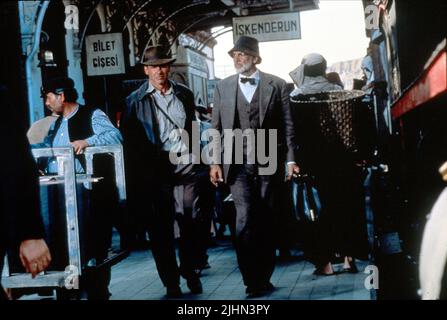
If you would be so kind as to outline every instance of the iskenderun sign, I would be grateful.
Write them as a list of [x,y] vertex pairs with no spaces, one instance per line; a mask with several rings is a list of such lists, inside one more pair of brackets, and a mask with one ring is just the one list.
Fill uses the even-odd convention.
[[87,71],[87,76],[100,76],[120,74],[125,73],[125,63],[123,49],[122,33],[107,33],[103,34],[91,35],[86,38]]
[[241,36],[249,36],[255,38],[261,42],[283,40],[287,40],[300,39],[301,37],[300,21],[299,12],[288,12],[290,13],[285,13],[264,15],[233,18],[233,39],[235,43]]

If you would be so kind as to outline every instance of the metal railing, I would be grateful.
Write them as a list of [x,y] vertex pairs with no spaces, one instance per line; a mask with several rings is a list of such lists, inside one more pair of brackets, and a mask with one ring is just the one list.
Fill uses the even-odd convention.
[[126,191],[124,167],[123,150],[121,145],[110,145],[108,146],[87,147],[84,153],[86,173],[80,174],[76,174],[75,169],[75,155],[73,149],[69,147],[63,148],[49,148],[33,149],[32,153],[37,162],[41,158],[56,158],[57,164],[57,175],[45,175],[39,177],[40,186],[56,185],[60,184],[64,186],[64,198],[65,210],[69,268],[65,270],[43,272],[32,279],[30,274],[24,273],[11,273],[7,259],[6,259],[2,277],[2,285],[6,288],[58,287],[64,287],[69,276],[73,276],[73,270],[77,272],[74,276],[82,275],[79,224],[78,220],[77,191],[76,185],[82,183],[86,189],[92,189],[92,184],[102,179],[101,177],[94,177],[93,159],[95,155],[102,154],[113,154],[115,174],[115,182],[118,192],[118,199],[121,204],[126,201]]

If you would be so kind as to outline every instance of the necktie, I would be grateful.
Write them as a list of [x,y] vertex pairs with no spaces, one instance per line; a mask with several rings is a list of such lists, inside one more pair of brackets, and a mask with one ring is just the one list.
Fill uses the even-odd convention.
[[240,82],[244,84],[248,82],[249,84],[254,85],[256,84],[256,80],[255,78],[243,77],[239,80],[242,81]]

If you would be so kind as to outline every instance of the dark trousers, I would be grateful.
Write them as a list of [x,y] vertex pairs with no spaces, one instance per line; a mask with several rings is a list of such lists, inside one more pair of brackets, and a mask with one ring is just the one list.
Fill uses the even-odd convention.
[[5,292],[4,291],[3,287],[0,284],[0,301],[8,300],[8,299]]
[[152,205],[148,219],[148,228],[151,244],[152,252],[160,278],[165,286],[173,286],[179,284],[179,269],[177,263],[175,250],[174,227],[174,213],[173,184],[162,182],[158,182],[157,187],[153,189],[150,196]]
[[[82,273],[81,280],[81,291],[86,293],[88,300],[105,300],[109,299],[109,293],[108,286],[110,281],[111,271],[111,266],[105,266],[101,268],[91,267],[87,267],[93,260],[98,265],[104,261],[107,257],[108,251],[111,245],[112,225],[111,218],[117,205],[117,200],[114,194],[106,191],[110,191],[105,185],[105,179],[93,185],[93,190],[86,190],[83,185],[77,184],[76,190],[77,196],[79,236],[80,236],[80,248]],[[48,270],[64,270],[68,264],[68,249],[66,225],[67,226],[63,187],[59,186],[50,186],[49,190],[49,217],[44,217],[44,220],[48,221],[46,228],[47,240],[53,260]]]
[[318,222],[316,234],[319,239],[315,239],[316,247],[316,254],[315,263],[318,265],[324,265],[329,262],[335,253],[339,253],[343,256],[348,256],[360,258],[367,258],[368,250],[365,210],[365,197],[363,184],[365,176],[361,168],[357,168],[355,165],[341,164],[336,166],[337,170],[320,170],[316,176],[316,180],[322,206],[320,217]]
[[[151,196],[152,209],[149,214],[148,225],[149,235],[151,242],[153,255],[159,275],[164,286],[172,286],[179,285],[180,275],[187,279],[197,276],[194,270],[200,257],[201,249],[201,245],[199,236],[201,224],[198,221],[199,189],[198,178],[194,172],[188,173],[175,173],[172,179],[159,180],[156,185],[152,190]],[[179,247],[179,251],[180,267],[178,267],[176,258],[174,232],[174,219],[176,219],[180,230]]]
[[210,183],[208,169],[201,168],[189,178],[183,180],[183,184],[177,185],[174,190],[174,194],[176,206],[176,218],[180,231],[179,245],[180,263],[181,272],[188,274],[194,269],[202,269],[208,262],[207,250],[211,237],[211,228],[214,200],[214,186]]
[[242,165],[235,168],[234,178],[229,181],[230,188],[236,209],[236,223],[235,246],[239,266],[245,286],[255,286],[267,284],[274,270],[275,260],[275,228],[276,222],[273,207],[275,197],[274,176],[260,176],[249,166]]

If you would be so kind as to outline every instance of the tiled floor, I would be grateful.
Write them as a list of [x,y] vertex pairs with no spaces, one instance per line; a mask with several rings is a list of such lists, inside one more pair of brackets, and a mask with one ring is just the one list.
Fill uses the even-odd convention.
[[[270,294],[257,299],[265,300],[371,300],[373,296],[371,291],[365,288],[364,282],[367,275],[363,271],[368,264],[367,262],[358,262],[360,272],[356,274],[343,273],[330,277],[312,275],[315,266],[297,257],[294,261],[278,263],[271,280],[276,289]],[[139,251],[133,253],[125,260],[113,267],[110,289],[112,295],[111,300],[156,300],[165,299],[165,289],[162,285],[157,273],[151,251]],[[192,300],[239,300],[246,299],[245,289],[237,265],[235,252],[228,243],[208,250],[211,268],[202,272],[203,294],[197,295],[190,294],[185,281],[181,281],[181,287],[184,294],[183,299]],[[341,265],[335,265],[336,270],[341,268]]]
[[[296,251],[296,255],[291,261],[277,263],[271,282],[275,286],[275,290],[268,295],[250,300],[372,300],[375,296],[374,292],[366,289],[364,283],[368,274],[363,273],[368,262],[358,262],[359,274],[342,273],[332,276],[316,276],[312,274],[314,267],[311,263],[304,261]],[[165,294],[166,292],[158,276],[153,258],[150,250],[132,252],[126,259],[112,267],[112,279],[109,287],[112,294],[111,300],[166,300]],[[208,249],[210,268],[203,271],[201,279],[203,286],[203,294],[195,295],[190,294],[185,281],[181,280],[181,288],[184,294],[182,299],[187,300],[243,300],[247,299],[239,270],[237,264],[235,252],[229,242],[222,242],[218,246]],[[35,294],[20,297],[22,300],[56,299],[49,297],[42,297]],[[334,265],[336,272],[343,265]]]

